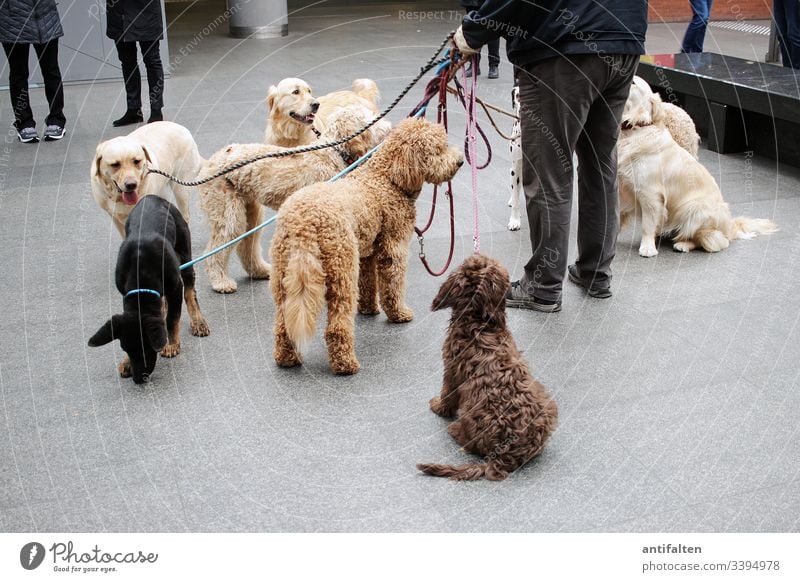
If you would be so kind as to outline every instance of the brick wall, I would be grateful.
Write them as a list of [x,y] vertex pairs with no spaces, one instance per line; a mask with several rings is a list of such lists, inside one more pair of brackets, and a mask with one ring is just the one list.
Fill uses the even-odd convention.
[[[771,14],[772,0],[713,0],[712,7],[712,20],[720,20],[769,19]],[[692,15],[690,7],[689,0],[649,0],[649,22],[674,22],[689,21]]]

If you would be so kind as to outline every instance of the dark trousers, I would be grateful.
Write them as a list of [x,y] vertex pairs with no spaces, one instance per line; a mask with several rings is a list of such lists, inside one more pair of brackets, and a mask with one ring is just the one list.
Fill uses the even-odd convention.
[[[142,108],[141,91],[141,77],[138,62],[136,42],[115,41],[116,47],[121,65],[125,84],[127,105],[128,109],[138,110]],[[160,58],[159,41],[139,41],[139,45],[146,70],[149,90],[149,99],[151,111],[160,111],[163,107],[163,98],[164,76],[162,63]]]
[[[498,38],[487,43],[487,47],[488,55],[489,66],[495,66],[499,65],[500,61],[499,50],[500,39]],[[478,65],[480,64],[481,56],[480,52],[478,52],[477,57]]]
[[[3,43],[3,47],[9,63],[9,77],[10,95],[15,118],[15,127],[19,130],[36,126],[29,100],[29,70],[28,61],[30,44]],[[58,63],[58,39],[54,39],[46,43],[33,45],[44,80],[46,97],[49,105],[49,113],[45,121],[46,125],[66,126],[66,119],[63,113],[64,101],[62,79]]]
[[521,143],[523,152],[523,181],[533,257],[526,264],[522,285],[528,293],[543,300],[559,300],[567,266],[573,190],[573,152],[578,156],[578,257],[576,262],[580,276],[597,287],[610,286],[612,260],[615,254],[619,223],[616,145],[620,129],[620,119],[639,57],[635,55],[607,55],[585,54],[551,58],[517,68],[520,98]]
[[687,28],[682,44],[681,52],[690,53],[703,52],[704,39],[706,32],[707,25],[710,15],[712,0],[690,0],[690,4],[693,12],[693,17]]
[[782,59],[783,66],[800,69],[800,0],[774,0],[773,12]]

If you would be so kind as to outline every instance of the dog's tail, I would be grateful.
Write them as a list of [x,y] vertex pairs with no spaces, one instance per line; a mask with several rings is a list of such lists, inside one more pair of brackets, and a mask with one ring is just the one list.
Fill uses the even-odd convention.
[[451,465],[435,464],[416,464],[418,470],[429,475],[441,477],[447,477],[453,480],[476,480],[485,477],[490,463],[482,463],[478,464]]
[[355,79],[352,84],[352,91],[361,97],[377,105],[380,100],[380,92],[376,83],[370,79]]
[[298,351],[302,352],[305,345],[314,334],[317,320],[325,303],[325,275],[319,258],[308,249],[296,249],[291,253],[282,282],[285,294],[284,309],[285,324],[287,333]]
[[771,234],[779,230],[777,225],[768,219],[754,219],[747,217],[738,217],[734,219],[733,234],[732,238],[741,239],[750,239],[760,234]]

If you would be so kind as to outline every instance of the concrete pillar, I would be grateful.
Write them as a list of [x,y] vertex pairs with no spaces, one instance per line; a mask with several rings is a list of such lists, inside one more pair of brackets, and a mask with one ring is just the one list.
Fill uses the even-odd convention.
[[229,27],[231,36],[237,38],[270,38],[288,35],[288,17],[287,0],[227,0],[230,16]]

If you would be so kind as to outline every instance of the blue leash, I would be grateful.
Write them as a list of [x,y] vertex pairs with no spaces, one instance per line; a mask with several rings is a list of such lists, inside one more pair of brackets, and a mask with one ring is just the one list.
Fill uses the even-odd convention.
[[[232,246],[263,228],[271,224],[277,220],[277,214],[273,216],[251,229],[219,247],[208,252],[190,261],[180,265],[179,270],[184,270]],[[333,182],[343,177],[364,163],[382,144],[378,144],[349,166],[341,171],[326,182]],[[415,115],[415,117],[424,116],[427,105],[424,105]],[[442,68],[444,64],[437,69],[437,74]]]

